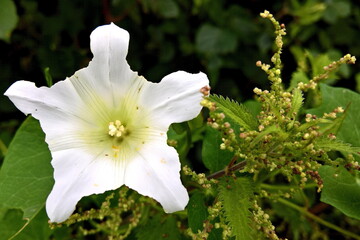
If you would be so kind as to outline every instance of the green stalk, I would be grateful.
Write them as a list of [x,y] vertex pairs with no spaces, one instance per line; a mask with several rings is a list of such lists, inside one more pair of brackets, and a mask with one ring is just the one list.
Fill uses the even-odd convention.
[[342,234],[350,237],[357,240],[360,240],[360,236],[348,231],[341,228],[331,223],[326,221],[319,217],[311,213],[304,208],[297,205],[287,200],[280,198],[277,201],[281,203],[298,211],[307,217],[315,221],[316,222],[336,231],[337,231]]
[[0,151],[3,156],[5,156],[7,152],[8,149],[7,148],[3,141],[0,139]]
[[[291,189],[295,189],[299,186],[293,185],[274,185],[262,183],[261,185],[260,183],[260,187],[269,190],[282,190],[287,191]],[[308,184],[303,187],[303,189],[312,188],[318,187],[316,186],[318,185],[314,183],[312,184]]]

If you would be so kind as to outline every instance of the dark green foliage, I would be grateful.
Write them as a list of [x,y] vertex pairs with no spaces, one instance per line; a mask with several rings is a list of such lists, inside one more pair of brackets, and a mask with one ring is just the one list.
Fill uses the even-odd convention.
[[200,192],[195,192],[191,197],[190,199],[187,207],[188,211],[188,222],[189,226],[195,234],[199,230],[201,231],[203,228],[203,223],[206,219],[208,215],[207,208],[205,204],[205,195]]
[[2,23],[0,26],[0,39],[5,41],[8,42],[10,41],[11,33],[16,26],[18,19],[18,17],[16,13],[16,7],[12,0],[3,0],[1,1],[0,2],[0,22]]
[[227,165],[228,165],[231,160],[232,156],[233,158],[233,153],[226,151],[220,149],[220,145],[222,142],[220,133],[214,129],[210,127],[207,127],[206,130],[203,143],[202,150],[202,160],[205,166],[212,172],[218,171],[222,169]]
[[151,217],[146,224],[146,225],[141,226],[141,230],[137,232],[137,239],[142,240],[157,240],[161,239],[178,240],[180,239],[180,233],[177,227],[175,218],[171,216],[165,218],[161,218],[158,214],[157,216]]

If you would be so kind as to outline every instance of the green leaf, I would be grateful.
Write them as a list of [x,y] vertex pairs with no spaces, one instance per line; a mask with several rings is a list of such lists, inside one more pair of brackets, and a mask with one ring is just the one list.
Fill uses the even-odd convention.
[[187,122],[182,122],[184,123],[175,123],[171,124],[171,128],[177,133],[175,134],[179,134],[179,135],[189,130],[189,127]]
[[338,140],[334,140],[324,137],[325,138],[318,139],[318,140],[314,142],[315,146],[321,148],[325,150],[345,152],[354,154],[359,155],[360,149],[360,147],[352,147],[351,145]]
[[50,68],[48,67],[47,66],[44,70],[44,74],[46,82],[47,82],[47,86],[50,87],[53,85],[53,81],[52,77],[50,73]]
[[216,95],[210,95],[209,98],[212,102],[215,102],[217,107],[228,117],[232,119],[235,122],[239,124],[239,125],[247,130],[253,130],[257,129],[258,124],[257,120],[247,108],[243,105],[233,100]]
[[312,225],[311,225],[307,219],[302,216],[300,212],[288,206],[278,202],[273,201],[271,202],[272,210],[277,216],[286,221],[288,225],[287,230],[287,235],[288,239],[299,240],[304,239],[300,236],[305,233],[309,233],[313,231]]
[[188,222],[189,226],[192,230],[192,232],[197,233],[198,231],[203,229],[203,223],[206,219],[208,215],[207,208],[205,205],[205,198],[203,193],[199,192],[195,192],[191,197],[187,206],[188,214]]
[[[332,62],[342,57],[341,54],[340,55],[338,51],[329,51],[323,54],[316,54],[309,51],[306,51],[309,62],[311,66],[312,71],[312,75],[313,77],[318,76],[324,73],[324,66],[328,65]],[[339,79],[340,75],[339,74],[340,71],[344,65],[338,69],[340,70],[331,72],[327,78],[328,79],[322,80],[322,83],[325,83],[330,84],[336,82],[333,80]]]
[[229,31],[207,24],[204,24],[198,31],[196,38],[196,49],[200,52],[208,54],[220,54],[227,53],[235,51],[237,44],[237,39],[235,34]]
[[10,145],[2,167],[0,173],[0,206],[8,208],[12,208],[21,209],[24,213],[23,218],[32,220],[43,207],[46,199],[53,185],[53,170],[50,164],[51,158],[47,145],[44,140],[45,136],[40,127],[39,122],[31,117],[29,117],[24,122],[19,129]]
[[255,100],[250,99],[250,100],[245,101],[243,104],[246,108],[254,117],[258,116],[261,111],[261,103]]
[[341,1],[330,1],[324,13],[324,17],[323,15],[324,20],[328,22],[329,23],[333,24],[337,22],[339,17],[344,17],[348,16],[351,12],[351,6],[349,2]]
[[179,8],[176,2],[172,0],[159,0],[155,2],[157,4],[155,4],[158,8],[159,14],[160,14],[165,18],[174,18],[178,17],[179,13]]
[[280,138],[283,139],[287,138],[288,134],[282,130],[279,126],[275,125],[273,125],[266,128],[266,129],[262,131],[254,138],[250,144],[251,149],[252,148],[256,146],[255,145],[259,143],[263,138],[265,136],[271,133],[279,135]]
[[329,54],[324,54],[314,55],[310,53],[307,54],[307,55],[310,62],[312,68],[312,72],[313,76],[319,75],[323,73],[324,73],[324,66],[326,66],[332,62],[328,55]]
[[307,75],[304,71],[299,70],[293,73],[291,78],[289,90],[291,90],[297,87],[298,83],[302,82],[304,83],[308,83],[309,81],[309,79]]
[[349,106],[346,112],[346,116],[341,125],[336,135],[338,139],[350,144],[353,146],[360,147],[360,95],[357,93],[347,89],[334,87],[329,86],[324,84],[320,84],[320,88],[322,97],[322,103],[319,107],[312,109],[308,110],[309,113],[314,114],[318,116],[322,116],[324,112],[328,113],[332,111],[339,106],[345,108]]
[[[343,114],[339,116],[335,119],[331,120],[327,119],[324,119],[326,120],[321,122],[326,124],[320,124],[320,127],[319,132],[326,136],[330,134],[338,134],[339,130],[341,127],[343,123],[346,118],[348,112],[346,110]],[[328,123],[325,123],[325,121],[328,121]]]
[[223,207],[225,214],[226,218],[229,222],[232,229],[233,234],[237,240],[248,239],[246,240],[257,239],[255,230],[252,226],[252,220],[251,218],[252,214],[249,209],[251,206],[251,199],[253,196],[254,187],[251,180],[248,178],[242,177],[235,180],[231,177],[222,181],[219,190],[219,197],[223,203]]
[[301,5],[295,1],[291,1],[291,2],[294,6],[293,7],[292,14],[298,17],[299,17],[298,23],[302,25],[309,25],[317,21],[323,16],[323,12],[324,12],[326,8],[326,4],[324,3],[317,3],[317,1],[306,1]]
[[161,239],[172,240],[179,240],[180,238],[180,233],[178,227],[177,229],[176,219],[170,215],[164,219],[163,219],[158,215],[157,214],[154,218],[150,219],[149,220],[146,225],[142,226],[136,234],[136,237],[140,240],[157,240]]
[[7,240],[15,234],[20,229],[26,224],[26,221],[22,219],[22,212],[19,210],[14,209],[0,208],[0,240]]
[[[21,231],[18,231],[27,223],[22,218],[23,214],[21,210],[15,209],[0,209],[0,240],[7,240],[14,236],[13,240],[26,240],[30,239],[45,240],[49,239],[49,237],[53,230],[49,229],[48,218],[44,208],[40,211],[32,221]],[[19,232],[19,234],[16,233]]]
[[[191,141],[191,135],[189,132],[189,128],[187,124],[186,122],[185,125],[172,124],[169,128],[169,129],[167,133],[168,139],[170,141],[176,141],[176,143],[175,147],[181,159],[182,158],[187,155],[187,153],[190,147]],[[180,126],[185,126],[188,128],[183,128]]]
[[360,179],[351,175],[344,167],[335,168],[328,166],[323,166],[319,169],[319,173],[324,183],[321,195],[321,201],[329,204],[337,208],[341,211],[348,216],[358,219],[360,219]]
[[218,171],[224,169],[230,162],[233,156],[233,153],[223,150],[220,149],[220,144],[222,143],[221,136],[220,132],[208,126],[207,126],[203,143],[202,150],[202,157],[204,165],[212,172]]
[[288,115],[290,118],[294,118],[294,120],[295,120],[303,103],[303,98],[301,90],[297,88],[296,87],[293,91],[293,95],[291,104],[291,108],[289,112],[288,111]]
[[18,16],[16,11],[16,7],[13,1],[11,0],[0,0],[0,39],[5,40],[3,41],[9,42],[11,34],[11,33],[15,28],[18,20]]
[[356,87],[355,88],[357,92],[360,92],[360,73],[356,73],[355,75]]
[[49,226],[47,212],[46,214],[45,208],[43,208],[23,231],[18,235],[16,237],[14,240],[26,240],[31,239],[48,240],[50,236],[53,231]]
[[209,235],[208,240],[223,240],[222,234],[222,230],[221,228],[217,229],[215,227],[215,229],[213,228],[209,233]]

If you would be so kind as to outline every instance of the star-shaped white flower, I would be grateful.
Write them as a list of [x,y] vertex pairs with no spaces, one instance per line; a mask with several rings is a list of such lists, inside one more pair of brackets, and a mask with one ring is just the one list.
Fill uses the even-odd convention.
[[168,75],[159,83],[151,83],[131,70],[126,60],[129,38],[129,32],[111,24],[98,27],[91,34],[91,50],[94,56],[89,66],[76,72],[73,76],[50,87],[36,87],[34,83],[26,81],[15,82],[5,93],[21,111],[39,120],[42,128],[46,135],[46,141],[51,152],[55,183],[46,203],[46,209],[51,222],[64,222],[73,212],[77,203],[82,197],[115,189],[125,185],[145,195],[156,199],[168,213],[185,209],[189,197],[180,179],[180,164],[178,155],[175,149],[167,145],[167,132],[170,124],[189,120],[197,116],[202,108],[200,104],[204,93],[207,94],[209,81],[204,73],[192,74],[180,71]]

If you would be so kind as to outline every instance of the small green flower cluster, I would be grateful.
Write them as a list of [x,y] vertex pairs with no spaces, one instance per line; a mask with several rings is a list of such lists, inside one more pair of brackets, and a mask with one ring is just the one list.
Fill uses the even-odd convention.
[[324,73],[321,74],[314,77],[307,83],[300,82],[297,87],[301,90],[305,92],[309,90],[310,89],[315,89],[317,85],[321,80],[325,80],[329,77],[331,73],[338,69],[341,65],[346,64],[355,64],[356,60],[355,56],[351,56],[350,54],[346,54],[346,55],[338,60],[331,63],[327,66],[324,66]]
[[[325,78],[342,64],[355,62],[355,58],[348,54],[339,60],[324,68],[325,73],[315,77],[307,84],[301,83],[291,91],[285,91],[281,82],[281,61],[280,57],[282,46],[282,36],[286,34],[284,24],[279,24],[269,12],[265,11],[261,16],[270,19],[276,29],[276,44],[277,50],[271,61],[275,64],[272,68],[267,64],[263,64],[259,60],[256,64],[263,69],[272,83],[271,90],[254,89],[257,99],[261,103],[262,109],[257,117],[258,123],[258,129],[250,130],[239,127],[239,135],[227,120],[227,116],[209,99],[205,99],[201,104],[210,110],[210,116],[207,123],[222,134],[222,142],[219,147],[224,150],[233,151],[235,156],[247,163],[240,172],[248,172],[256,175],[263,171],[276,171],[286,176],[289,182],[297,181],[302,188],[310,178],[318,184],[318,190],[322,189],[322,181],[317,170],[322,164],[337,165],[342,163],[340,159],[334,160],[330,158],[328,154],[332,149],[323,148],[325,142],[335,141],[336,137],[332,130],[332,128],[344,112],[343,108],[339,107],[321,117],[310,114],[301,119],[300,110],[303,100],[303,91],[317,86],[318,81]],[[356,161],[351,161],[344,159],[349,166],[353,166]],[[320,128],[321,124],[327,124],[327,128]]]
[[272,14],[265,10],[264,12],[260,14],[261,17],[269,19],[272,23],[275,29],[275,36],[276,34],[275,43],[276,50],[271,60],[275,67],[271,68],[269,64],[264,64],[260,61],[259,61],[255,64],[268,74],[268,79],[273,83],[271,87],[275,90],[280,90],[279,87],[281,87],[282,80],[281,77],[281,72],[282,64],[280,56],[282,52],[283,42],[282,37],[286,35],[286,31],[285,26],[284,24],[279,24],[279,22],[274,18]]
[[269,214],[265,213],[262,209],[257,203],[258,202],[254,201],[253,210],[254,221],[256,225],[257,229],[264,233],[267,238],[270,239],[274,240],[278,240],[280,239],[277,235],[275,231],[275,227],[271,223]]
[[264,170],[275,171],[279,171],[287,177],[290,182],[296,174],[301,177],[300,181],[302,186],[307,182],[309,178],[314,180],[321,189],[322,183],[317,171],[322,163],[329,163],[335,165],[340,163],[334,161],[328,156],[327,151],[319,147],[318,141],[322,142],[326,138],[332,140],[336,138],[334,134],[330,133],[326,136],[320,130],[319,123],[330,123],[337,118],[337,114],[343,112],[343,109],[338,108],[320,118],[308,113],[303,124],[295,120],[295,117],[286,116],[290,109],[292,93],[284,92],[277,102],[272,92],[258,90],[259,99],[263,104],[263,108],[258,117],[259,123],[258,130],[254,130],[248,131],[240,127],[240,134],[236,135],[234,130],[228,122],[224,120],[224,114],[213,111],[210,112],[209,125],[216,129],[222,133],[222,142],[219,147],[224,150],[228,150],[232,152],[239,158],[247,162],[242,172],[257,173]]
[[[76,235],[83,236],[92,235],[101,232],[106,233],[109,239],[125,239],[139,223],[144,206],[144,202],[137,200],[138,194],[133,192],[129,194],[130,190],[126,187],[121,187],[118,193],[117,202],[115,204],[113,200],[116,193],[109,194],[99,209],[90,208],[90,210],[73,214],[69,219],[62,223],[58,224],[51,224],[51,228],[60,227],[63,225],[70,225],[86,221],[89,221],[91,228],[84,228],[83,226],[79,226],[79,231]],[[128,216],[125,219],[124,216]]]
[[213,186],[214,185],[218,183],[219,182],[215,179],[208,179],[204,173],[200,173],[198,174],[195,172],[191,170],[191,168],[186,165],[183,168],[183,173],[188,176],[191,176],[191,180],[194,182],[195,182],[205,189],[211,189]]
[[212,128],[216,129],[221,132],[224,137],[222,139],[223,143],[221,143],[220,148],[220,149],[225,150],[225,149],[230,151],[233,152],[236,147],[232,144],[236,142],[236,136],[233,128],[231,128],[231,124],[228,122],[224,122],[225,117],[225,113],[214,113],[211,118],[208,118],[208,123]]

